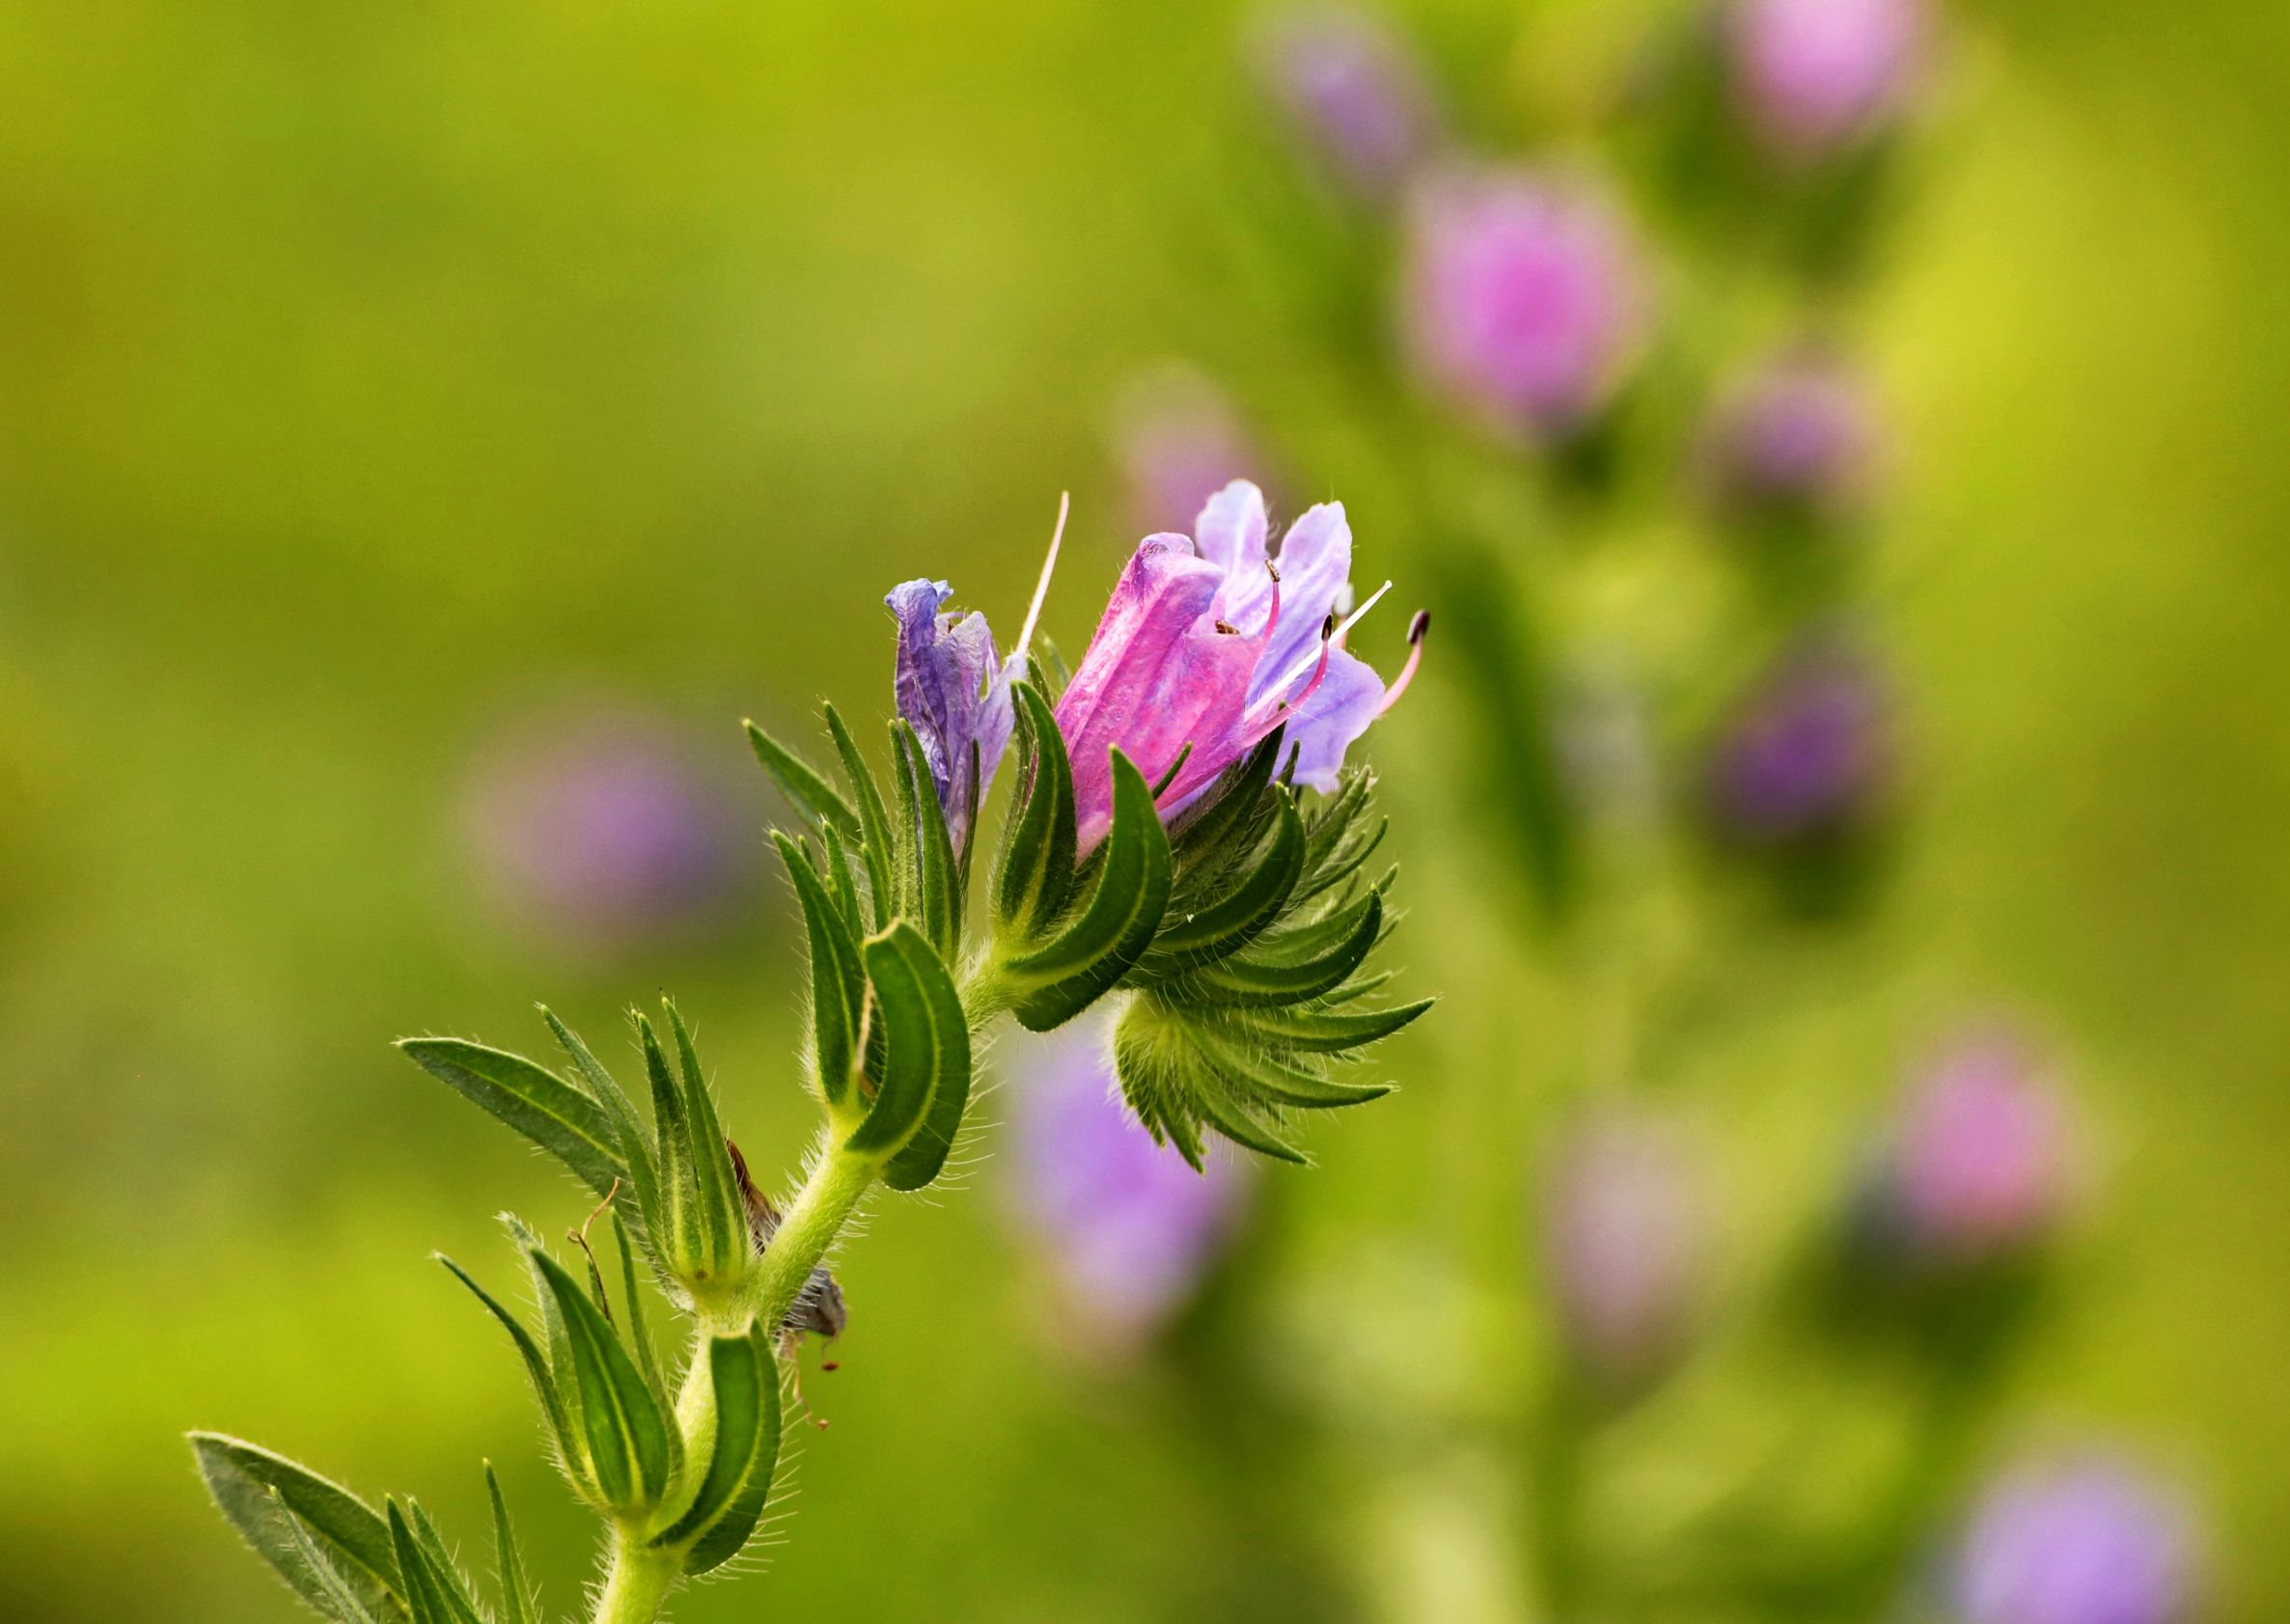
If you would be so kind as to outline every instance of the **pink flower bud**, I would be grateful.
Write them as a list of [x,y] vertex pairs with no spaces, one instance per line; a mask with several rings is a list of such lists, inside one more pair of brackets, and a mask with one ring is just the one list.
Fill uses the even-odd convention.
[[1276,13],[1261,29],[1258,57],[1262,76],[1309,148],[1335,176],[1362,194],[1378,198],[1392,192],[1436,142],[1439,123],[1426,77],[1404,39],[1383,20],[1368,13],[1329,6],[1304,6]]
[[1543,439],[1563,439],[1582,429],[1611,402],[1642,344],[1647,297],[1637,248],[1612,204],[1585,182],[1520,170],[1453,171],[1433,176],[1416,190],[1410,212],[1404,319],[1417,366],[1428,383],[1501,427]]
[[1698,1166],[1676,1123],[1638,1109],[1608,1103],[1572,1126],[1559,1144],[1546,1195],[1546,1260],[1564,1332],[1579,1361],[1604,1377],[1627,1383],[1649,1374],[1675,1354],[1693,1322],[1705,1266],[1706,1197]]
[[1820,156],[1881,128],[1899,114],[1923,56],[1928,23],[1923,0],[1734,0],[1726,16],[1726,32],[1737,98],[1752,126],[1776,151],[1800,159]]
[[1911,1084],[1900,1110],[1889,1160],[1889,1190],[1907,1244],[1919,1252],[1948,1260],[1978,1260],[2008,1253],[2040,1240],[2060,1219],[2072,1193],[2074,1161],[2068,1103],[2055,1079],[2024,1042],[2000,1027],[1970,1030],[1949,1040]]

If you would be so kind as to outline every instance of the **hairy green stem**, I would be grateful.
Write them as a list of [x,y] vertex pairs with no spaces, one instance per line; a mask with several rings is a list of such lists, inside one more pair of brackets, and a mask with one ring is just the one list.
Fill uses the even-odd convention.
[[673,1555],[645,1548],[642,1531],[623,1526],[614,1531],[608,1569],[593,1617],[594,1624],[653,1624],[678,1576],[678,1561]]
[[852,1154],[835,1142],[831,1131],[806,1182],[767,1248],[745,1297],[755,1319],[773,1329],[782,1323],[880,1170],[872,1158]]

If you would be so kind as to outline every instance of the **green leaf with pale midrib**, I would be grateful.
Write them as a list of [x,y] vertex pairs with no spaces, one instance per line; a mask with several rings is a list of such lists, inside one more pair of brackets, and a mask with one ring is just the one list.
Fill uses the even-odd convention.
[[619,1149],[619,1134],[602,1104],[563,1079],[521,1057],[455,1038],[408,1038],[398,1046],[423,1068],[555,1156],[601,1197],[625,1177],[626,1170]]
[[273,1451],[222,1434],[192,1433],[190,1440],[202,1475],[219,1510],[248,1545],[308,1604],[324,1611],[325,1585],[303,1560],[288,1519],[300,1521],[335,1563],[335,1571],[368,1609],[388,1621],[408,1617],[386,1520],[351,1492]]
[[778,1370],[766,1335],[759,1324],[744,1336],[713,1338],[708,1352],[717,1414],[716,1433],[709,1463],[693,1503],[673,1526],[650,1542],[654,1548],[686,1546],[685,1572],[703,1575],[735,1555],[751,1537],[768,1499],[776,1470],[783,1424]]

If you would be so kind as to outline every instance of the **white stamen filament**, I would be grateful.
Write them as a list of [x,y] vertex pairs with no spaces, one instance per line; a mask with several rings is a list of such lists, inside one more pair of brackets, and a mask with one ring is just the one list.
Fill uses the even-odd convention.
[[1062,492],[1059,512],[1052,539],[1017,642],[1012,652],[1022,658],[1028,653],[1049,588],[1061,548],[1062,536],[1069,510],[1069,492]]
[[1325,657],[1325,650],[1330,647],[1341,647],[1346,634],[1392,589],[1393,583],[1388,579],[1380,588],[1339,623],[1310,652],[1264,691],[1267,701],[1276,700]]

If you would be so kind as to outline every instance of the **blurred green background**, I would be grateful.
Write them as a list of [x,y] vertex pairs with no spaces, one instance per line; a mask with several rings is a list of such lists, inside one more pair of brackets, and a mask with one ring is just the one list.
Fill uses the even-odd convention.
[[[464,8],[0,0],[0,1611],[25,1621],[286,1619],[292,1606],[208,1510],[179,1434],[197,1424],[261,1437],[369,1490],[413,1490],[474,1533],[481,1454],[500,1462],[562,1607],[590,1535],[540,1468],[518,1371],[428,1252],[503,1265],[492,1212],[577,1220],[571,1188],[387,1049],[430,1029],[532,1048],[538,997],[605,1040],[623,1003],[671,987],[697,1022],[750,1156],[785,1170],[810,1131],[788,1061],[797,993],[783,894],[751,860],[729,929],[645,954],[581,955],[505,923],[475,897],[457,818],[474,752],[531,707],[592,695],[672,717],[725,765],[752,846],[773,807],[744,767],[740,716],[791,723],[822,693],[860,712],[888,702],[887,585],[930,572],[1001,619],[1019,614],[1061,488],[1076,511],[1051,630],[1077,646],[1129,535],[1104,435],[1109,406],[1138,368],[1181,355],[1261,399],[1303,365],[1246,302],[1203,221],[1239,207],[1234,151],[1260,137],[1227,5],[807,8],[756,0]],[[1870,304],[1869,334],[1904,463],[1879,567],[1918,745],[1914,830],[1882,922],[1794,991],[1795,1012],[1695,1060],[1697,1097],[1724,1145],[1741,1253],[1816,1204],[1920,1018],[1966,998],[2023,1005],[2062,1040],[2102,1146],[2101,1191],[2061,1307],[2014,1376],[2020,1416],[2127,1434],[2193,1476],[2214,1521],[2221,1619],[2290,1614],[2290,1207],[2282,1199],[2290,970],[2290,461],[2276,445],[2290,399],[2290,13],[2239,1],[2027,0],[1964,8],[1946,104]],[[767,1576],[694,1593],[678,1616],[1060,1619],[1342,1615],[1314,1592],[1411,1591],[1424,1617],[1470,1617],[1470,1536],[1515,1465],[1470,1395],[1529,1357],[1515,1188],[1565,982],[1488,896],[1437,653],[1425,684],[1374,738],[1409,871],[1408,983],[1448,1003],[1389,1057],[1405,1093],[1314,1129],[1315,1173],[1275,1172],[1257,1247],[1265,1378],[1382,1418],[1284,1448],[1279,1414],[1202,1418],[1232,1383],[1179,1360],[1108,1373],[1051,1346],[991,1153],[954,1189],[883,1204],[842,1270],[855,1313]],[[1369,579],[1410,568],[1340,439],[1256,426],[1294,489],[1347,497]],[[1456,3],[1416,13],[1433,57],[1500,96],[1520,8]],[[1759,1415],[1725,1384],[1645,1418],[1655,1460],[1725,1452]],[[1364,1370],[1316,1367],[1336,1338],[1279,1326],[1358,1319]],[[1396,1370],[1445,1428],[1425,1446]]]

